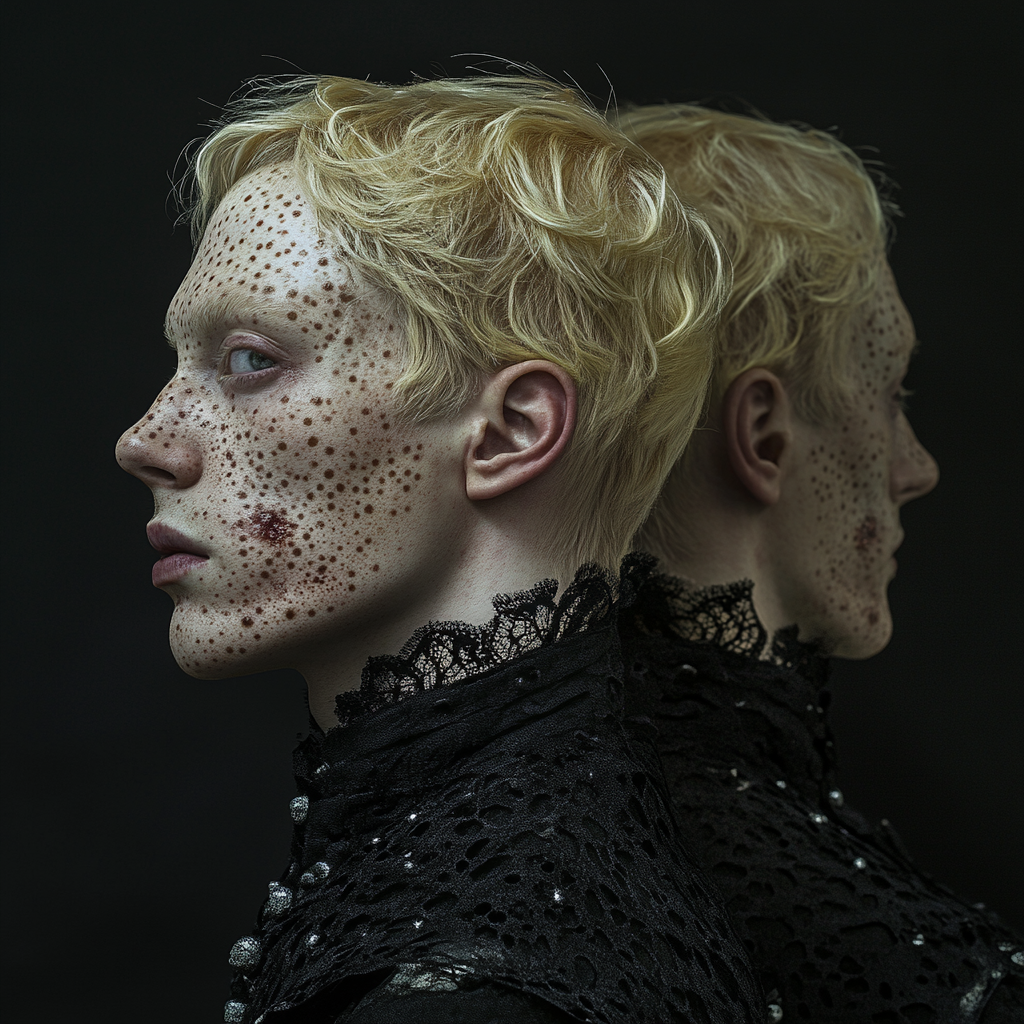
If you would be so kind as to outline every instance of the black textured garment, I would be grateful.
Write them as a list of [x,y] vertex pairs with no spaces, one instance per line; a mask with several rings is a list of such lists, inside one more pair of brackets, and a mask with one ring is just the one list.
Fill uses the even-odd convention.
[[670,792],[687,845],[725,895],[734,926],[746,946],[778,1020],[838,1024],[948,1024],[1024,1022],[1022,941],[982,907],[967,905],[915,867],[887,821],[876,828],[844,803],[837,781],[834,745],[827,721],[827,661],[796,640],[796,628],[779,631],[771,645],[753,607],[750,582],[694,590],[670,577],[655,577],[644,586],[623,630],[623,656],[629,660],[637,687],[647,692]]
[[[718,894],[681,847],[648,723],[634,719],[627,701],[610,576],[586,566],[556,605],[554,581],[494,602],[498,615],[487,627],[434,623],[417,633],[399,656],[370,660],[359,691],[338,698],[339,728],[313,733],[297,749],[292,864],[272,890],[253,934],[236,942],[231,959],[238,968],[226,1017],[242,1021],[374,1022],[406,1020],[545,1021],[581,1020],[613,1024],[739,1024],[766,1020],[765,1002]],[[646,560],[624,563],[620,600],[648,570]]]

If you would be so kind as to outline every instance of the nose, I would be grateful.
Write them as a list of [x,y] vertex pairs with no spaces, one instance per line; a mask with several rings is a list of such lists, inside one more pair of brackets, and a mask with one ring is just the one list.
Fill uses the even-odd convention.
[[937,462],[917,438],[909,422],[903,415],[897,450],[892,472],[892,489],[895,500],[900,505],[928,494],[937,485],[939,478],[939,470]]
[[158,396],[146,414],[122,435],[116,446],[116,458],[121,467],[147,484],[150,488],[185,489],[194,485],[202,474],[202,455],[191,439],[185,420],[188,413],[179,408],[181,396],[172,381]]

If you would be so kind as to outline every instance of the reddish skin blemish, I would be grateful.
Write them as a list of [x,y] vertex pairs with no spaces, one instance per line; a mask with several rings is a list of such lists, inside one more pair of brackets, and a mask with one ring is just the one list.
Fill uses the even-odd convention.
[[879,540],[879,531],[877,519],[873,516],[867,516],[854,532],[854,539],[855,545],[858,550],[863,552],[868,550],[875,541]]
[[262,505],[257,505],[248,518],[248,530],[253,536],[271,544],[278,545],[285,543],[296,532],[297,524],[289,521],[279,512],[267,509]]

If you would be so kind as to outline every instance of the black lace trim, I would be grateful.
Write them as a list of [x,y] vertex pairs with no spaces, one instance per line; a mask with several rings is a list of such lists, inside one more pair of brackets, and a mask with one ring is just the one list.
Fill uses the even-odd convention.
[[556,602],[557,581],[547,578],[528,590],[494,597],[495,617],[481,626],[458,621],[431,622],[415,631],[398,655],[371,656],[363,670],[360,689],[338,695],[335,709],[341,727],[357,718],[420,692],[473,679],[553,642],[591,630],[604,622],[617,609],[630,606],[653,570],[654,558],[636,552],[623,558],[618,577],[610,570],[590,562],[579,568],[572,582]]
[[797,625],[780,628],[771,638],[757,614],[752,597],[754,582],[746,579],[726,584],[701,587],[680,578],[657,574],[650,579],[646,591],[657,594],[656,600],[644,602],[641,597],[639,612],[644,630],[676,636],[691,642],[714,647],[739,655],[765,661],[777,667],[795,670],[806,677],[816,679],[821,676],[826,659],[816,643],[799,641]]

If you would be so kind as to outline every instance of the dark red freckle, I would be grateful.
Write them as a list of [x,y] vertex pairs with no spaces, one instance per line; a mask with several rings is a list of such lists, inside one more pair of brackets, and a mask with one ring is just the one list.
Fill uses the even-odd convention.
[[285,617],[290,620],[294,618],[295,614],[294,610],[289,608],[285,613]]
[[879,616],[877,611],[872,610],[867,613],[867,618],[870,625],[876,625],[879,620]]
[[357,381],[357,379],[355,375],[351,375],[349,378],[349,382],[353,383]]
[[301,211],[296,210],[292,212],[292,217],[297,217],[301,216]]
[[403,454],[408,454],[411,450],[410,446],[404,446],[403,449]]
[[298,294],[298,290],[292,289],[287,292],[287,298],[295,298]]
[[324,450],[325,454],[329,456],[334,454],[334,448],[332,447],[326,447]]
[[261,578],[265,579],[269,578],[270,574],[270,573],[264,570],[260,574]]
[[350,434],[353,435],[357,435],[358,431],[357,428],[353,427],[351,428],[350,429]]
[[346,337],[344,340],[344,345],[349,346],[353,345],[353,338],[351,337]]
[[253,625],[253,621],[250,617],[246,617],[242,619],[242,625],[245,627],[250,627]]
[[390,358],[391,354],[391,350],[384,350],[383,355],[384,358]]
[[386,422],[382,425],[384,430],[390,429],[390,424]]
[[317,436],[312,436],[307,439],[307,445],[311,447],[315,447],[320,442]]
[[287,315],[288,319],[293,321],[297,319],[297,313],[294,311],[290,311]]

